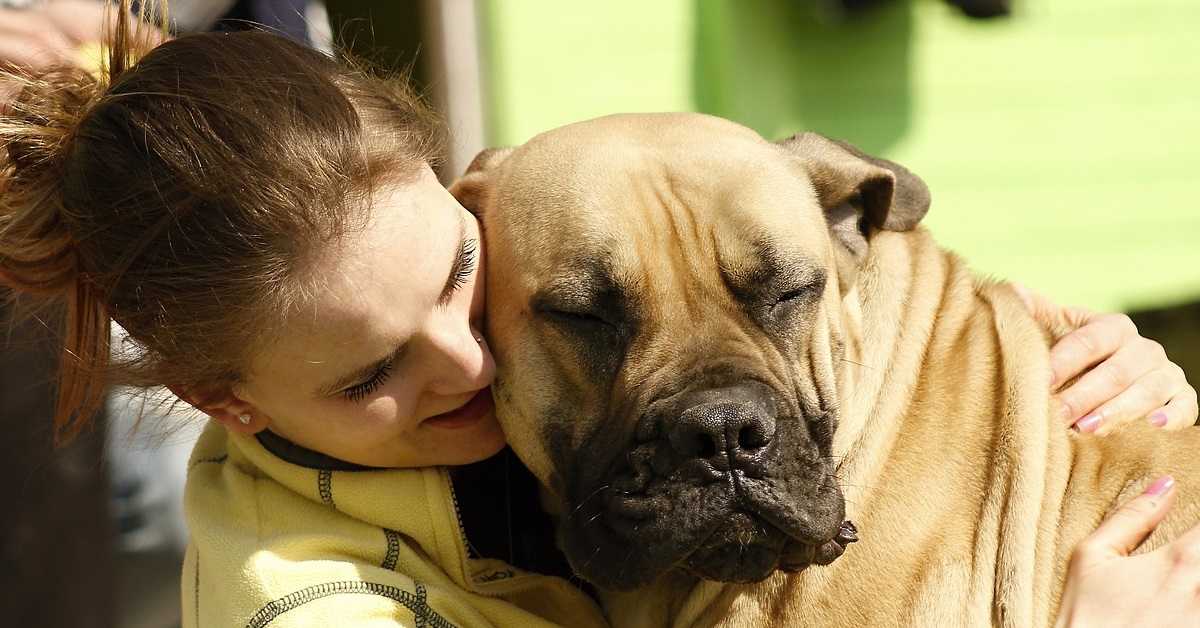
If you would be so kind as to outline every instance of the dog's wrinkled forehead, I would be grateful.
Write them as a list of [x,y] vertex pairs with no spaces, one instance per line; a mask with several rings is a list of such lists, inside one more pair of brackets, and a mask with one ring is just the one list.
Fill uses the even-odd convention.
[[[668,242],[708,243],[728,250],[723,255],[736,255],[745,243],[781,239],[785,232],[798,231],[790,239],[803,238],[802,230],[824,238],[823,217],[806,175],[789,154],[744,127],[718,118],[694,114],[611,116],[563,127],[536,137],[506,157],[492,189],[490,205],[503,207],[503,211],[484,217],[491,238],[500,234],[525,256],[559,248],[564,241],[577,243],[579,258],[609,257],[624,249],[647,251]],[[722,256],[721,250],[695,252]],[[727,239],[726,247],[713,239]],[[523,258],[526,264],[538,260]]]

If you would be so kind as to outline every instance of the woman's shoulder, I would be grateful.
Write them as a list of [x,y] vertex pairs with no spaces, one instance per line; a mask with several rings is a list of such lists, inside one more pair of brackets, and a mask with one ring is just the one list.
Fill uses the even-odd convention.
[[446,471],[440,468],[369,470],[334,470],[302,467],[274,457],[256,439],[231,433],[212,425],[198,440],[189,472],[185,511],[193,534],[184,571],[185,614],[200,617],[196,625],[290,625],[291,617],[306,626],[325,619],[335,626],[385,620],[382,625],[465,626],[496,625],[505,626],[604,625],[603,615],[589,597],[562,579],[509,568],[497,569],[498,561],[469,559]]

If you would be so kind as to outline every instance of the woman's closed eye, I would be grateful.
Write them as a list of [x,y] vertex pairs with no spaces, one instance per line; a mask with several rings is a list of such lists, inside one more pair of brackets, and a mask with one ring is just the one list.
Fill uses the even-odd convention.
[[453,292],[466,285],[471,276],[475,272],[478,258],[478,241],[474,239],[464,239],[461,244],[460,251],[451,270],[447,283],[442,293],[439,304],[444,306],[448,303]]
[[386,382],[392,370],[394,363],[394,357],[380,364],[376,370],[368,379],[363,382],[347,388],[342,391],[343,396],[347,401],[356,402],[361,400],[369,396],[377,390]]

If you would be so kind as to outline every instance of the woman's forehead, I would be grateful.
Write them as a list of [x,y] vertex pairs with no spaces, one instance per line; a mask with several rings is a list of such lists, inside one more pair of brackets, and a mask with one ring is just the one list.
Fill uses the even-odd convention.
[[461,247],[464,223],[461,209],[432,178],[434,189],[428,189],[428,180],[418,179],[407,185],[393,187],[376,194],[367,228],[335,242],[310,265],[306,297],[286,319],[271,355],[254,362],[300,361],[307,363],[341,362],[343,356],[393,346],[411,336],[434,311]]

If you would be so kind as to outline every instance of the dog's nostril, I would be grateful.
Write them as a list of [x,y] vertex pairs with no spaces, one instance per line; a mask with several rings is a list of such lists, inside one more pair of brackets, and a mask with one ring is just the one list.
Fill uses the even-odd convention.
[[669,415],[664,417],[664,430],[668,436],[671,450],[684,458],[714,461],[727,455],[754,454],[769,446],[773,432],[773,420],[755,406],[743,403],[714,402],[695,405],[685,409],[673,418]]
[[769,442],[769,440],[764,432],[755,426],[745,426],[739,431],[737,440],[738,446],[743,450],[749,451],[759,449],[766,446]]
[[670,442],[673,449],[679,454],[687,458],[699,458],[706,459],[711,458],[717,454],[720,447],[712,435],[704,432],[684,431],[673,432]]

